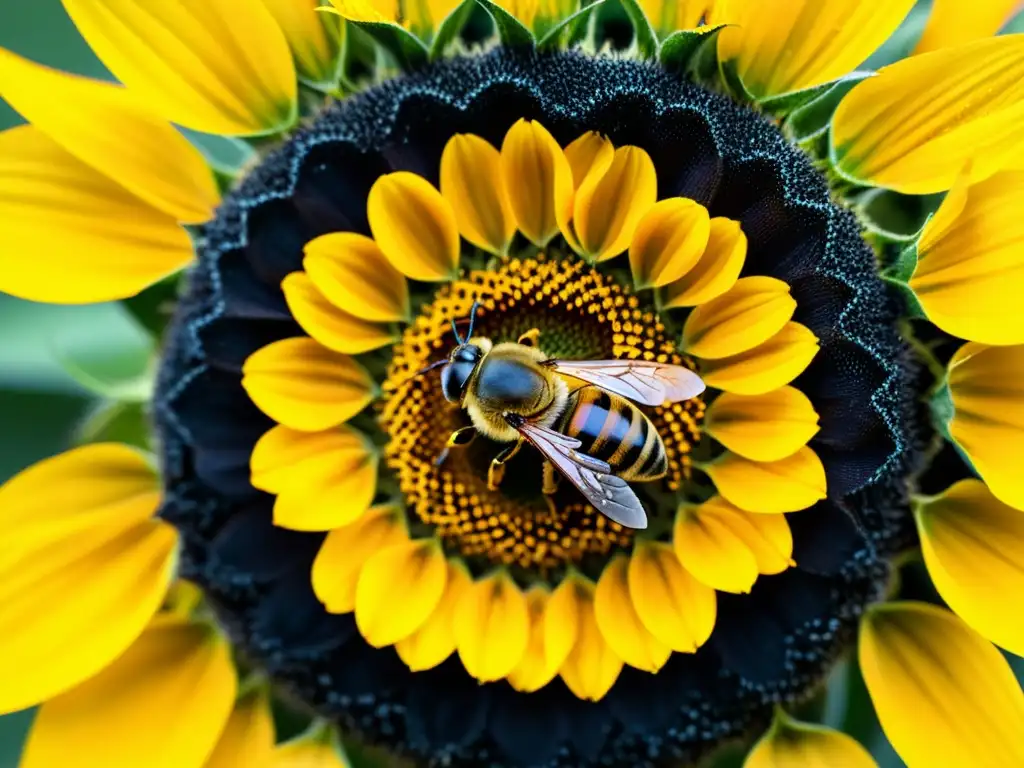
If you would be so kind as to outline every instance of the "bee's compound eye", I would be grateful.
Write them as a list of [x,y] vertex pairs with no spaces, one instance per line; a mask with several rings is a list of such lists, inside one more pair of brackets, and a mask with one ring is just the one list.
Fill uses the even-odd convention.
[[441,370],[441,381],[443,396],[450,402],[457,403],[461,401],[463,391],[475,367],[475,361],[469,361],[457,358],[454,362],[448,364]]

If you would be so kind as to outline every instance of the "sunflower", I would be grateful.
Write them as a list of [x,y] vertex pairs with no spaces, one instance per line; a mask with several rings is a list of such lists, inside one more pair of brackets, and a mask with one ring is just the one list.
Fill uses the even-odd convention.
[[[557,1],[231,0],[63,0],[69,16],[120,85],[71,76],[0,50],[0,93],[29,123],[0,134],[0,290],[26,299],[71,304],[121,300],[161,339],[149,399],[152,434],[139,446],[92,440],[27,469],[0,488],[0,713],[40,705],[21,766],[341,766],[380,749],[399,765],[501,766],[692,765],[729,744],[743,744],[750,768],[874,765],[856,739],[816,722],[812,701],[833,672],[855,659],[886,737],[907,765],[1024,765],[1024,695],[1000,649],[1024,655],[1024,496],[1017,466],[1024,444],[1024,321],[1012,305],[1024,285],[1024,35],[995,35],[1014,2],[969,9],[938,0],[914,54],[875,71],[856,70],[903,22],[913,3],[621,0],[616,9]],[[535,418],[565,434],[590,436],[590,467],[625,467],[648,523],[629,529],[598,510],[505,420],[451,394],[453,351],[471,345],[481,356],[508,349],[541,365],[570,405]],[[545,366],[551,360],[680,366],[702,379],[703,391],[691,398],[615,407],[607,389]],[[179,129],[230,137],[251,152],[239,168],[210,162]],[[912,589],[908,575],[923,560],[929,587]],[[484,387],[478,356],[462,381]]]

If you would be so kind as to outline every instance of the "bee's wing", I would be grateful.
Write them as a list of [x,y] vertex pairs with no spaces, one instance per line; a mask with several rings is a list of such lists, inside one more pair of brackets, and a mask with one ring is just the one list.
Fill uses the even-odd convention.
[[525,421],[516,428],[533,445],[565,476],[571,481],[597,510],[612,520],[626,527],[640,529],[648,527],[645,511],[635,493],[625,480],[612,474],[610,464],[576,451],[582,442],[542,426]]
[[545,363],[559,372],[585,381],[644,405],[655,406],[668,402],[677,402],[692,398],[704,391],[705,385],[698,375],[685,367],[639,360],[608,360],[586,361],[552,360]]

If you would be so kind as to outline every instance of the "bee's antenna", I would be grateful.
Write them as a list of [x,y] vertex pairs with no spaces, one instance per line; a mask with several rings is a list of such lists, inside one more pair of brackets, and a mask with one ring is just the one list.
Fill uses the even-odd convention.
[[469,326],[465,341],[464,343],[469,341],[473,334],[475,322],[479,305],[479,301],[475,300],[472,306],[470,314]]
[[458,330],[456,322],[454,319],[450,319],[450,321],[453,333],[455,335],[456,339],[460,345],[465,344],[468,339],[463,339]]
[[450,361],[446,357],[445,359],[437,360],[423,368],[412,374],[401,383],[404,384],[417,378],[431,371],[444,365]]

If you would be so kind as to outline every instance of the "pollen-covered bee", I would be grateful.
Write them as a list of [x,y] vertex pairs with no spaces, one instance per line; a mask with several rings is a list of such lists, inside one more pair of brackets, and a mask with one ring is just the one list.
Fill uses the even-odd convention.
[[[504,473],[504,464],[519,451],[525,440],[545,455],[543,490],[548,496],[557,491],[555,469],[570,480],[598,511],[628,528],[646,528],[647,518],[641,503],[628,483],[657,480],[668,472],[664,442],[651,421],[632,402],[653,406],[690,399],[705,390],[698,375],[684,367],[637,360],[570,361],[549,359],[536,347],[537,333],[525,334],[516,342],[493,343],[490,339],[472,336],[477,307],[474,303],[465,339],[452,323],[458,344],[445,360],[438,361],[418,373],[440,367],[443,397],[465,408],[474,426],[455,431],[449,439],[448,446],[462,445],[474,430],[497,442],[512,443],[490,462],[488,486],[497,490]],[[571,392],[565,376],[588,383]],[[448,455],[447,446],[439,461]]]

